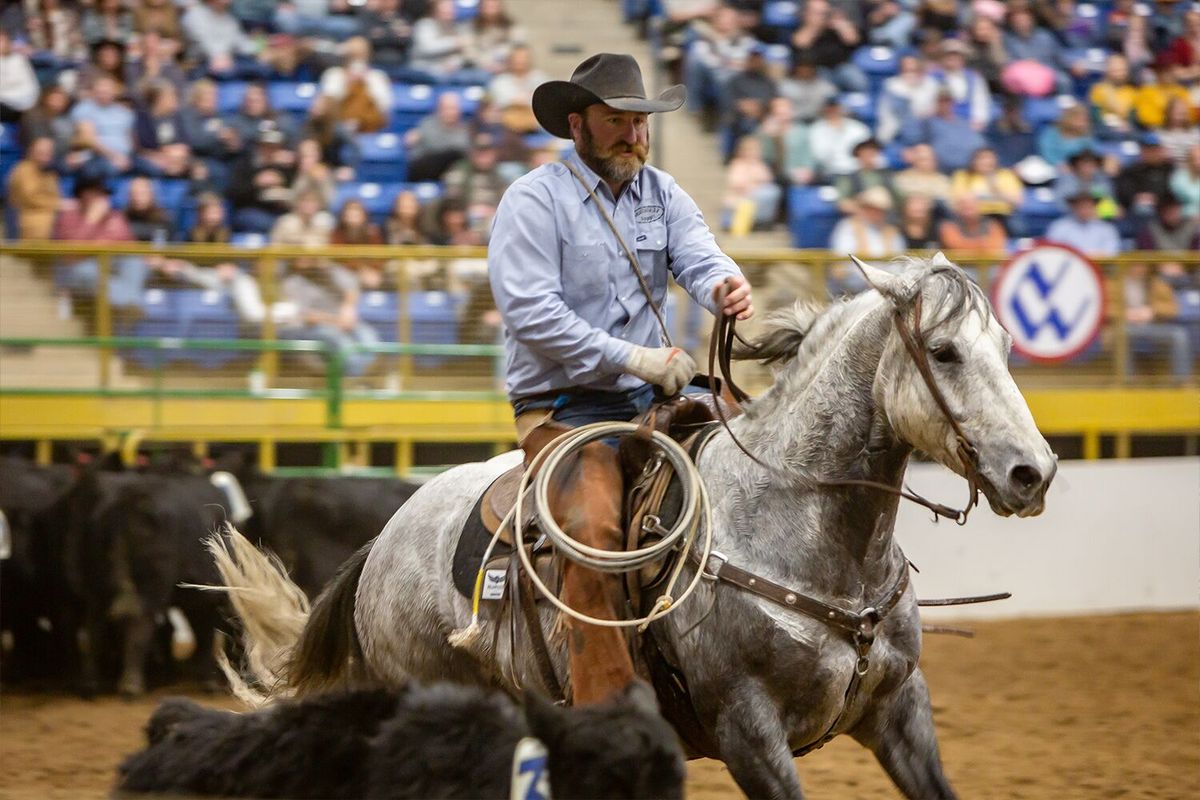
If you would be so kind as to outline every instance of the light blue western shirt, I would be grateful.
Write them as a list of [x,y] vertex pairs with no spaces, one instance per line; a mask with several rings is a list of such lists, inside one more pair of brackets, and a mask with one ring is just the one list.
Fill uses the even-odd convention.
[[[506,389],[511,400],[570,387],[625,392],[645,384],[641,379],[623,373],[634,346],[662,347],[660,328],[624,252],[583,185],[561,162],[542,166],[515,181],[503,195],[495,216],[488,251],[488,271],[495,302],[504,320],[507,361]],[[662,308],[668,288],[668,272],[700,305],[715,313],[711,292],[726,277],[742,274],[734,262],[719,249],[695,202],[666,172],[645,165],[615,200],[606,183],[572,152],[567,159],[595,192],[639,262],[657,305]]]

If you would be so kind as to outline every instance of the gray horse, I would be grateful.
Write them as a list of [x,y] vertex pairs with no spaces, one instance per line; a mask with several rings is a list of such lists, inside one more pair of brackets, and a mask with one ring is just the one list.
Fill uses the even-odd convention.
[[[992,315],[984,294],[940,254],[930,261],[909,261],[900,275],[863,265],[874,289],[820,313],[798,307],[775,317],[755,352],[781,365],[772,388],[729,424],[734,434],[762,463],[749,459],[726,432],[715,434],[696,462],[712,501],[714,549],[729,563],[839,608],[855,611],[877,604],[909,566],[893,536],[898,497],[875,487],[827,485],[834,480],[867,480],[898,487],[914,448],[961,474],[957,434],[933,398],[896,326],[896,310],[918,320],[933,377],[960,429],[977,448],[977,482],[996,514],[1038,515],[1057,463],[1006,368],[1009,337]],[[834,734],[848,733],[871,750],[906,797],[954,797],[941,767],[926,683],[918,666],[922,633],[915,596],[907,586],[889,614],[879,623],[869,663],[854,692],[847,692],[860,654],[844,631],[726,583],[703,581],[693,598],[655,625],[655,636],[688,687],[694,712],[711,747],[696,753],[724,760],[740,787],[751,797],[802,798],[792,754]],[[451,561],[465,518],[486,485],[521,457],[515,453],[449,470],[425,484],[394,516],[374,544],[349,563],[315,607],[297,643],[285,637],[270,644],[293,668],[286,678],[301,689],[357,673],[398,686],[411,677],[506,686],[537,685],[539,672],[527,649],[512,659],[507,625],[494,640],[486,608],[483,635],[463,647],[452,647],[447,638],[470,621],[470,606],[451,585]],[[567,661],[561,637],[550,637],[560,677]],[[555,615],[543,610],[544,628],[553,630]]]

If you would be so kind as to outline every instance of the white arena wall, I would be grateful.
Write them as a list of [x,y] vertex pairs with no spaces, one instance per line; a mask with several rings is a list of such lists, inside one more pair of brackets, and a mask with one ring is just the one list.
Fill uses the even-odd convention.
[[[922,609],[928,620],[984,619],[1200,608],[1200,458],[1164,458],[1154,459],[1061,462],[1043,514],[1030,519],[1002,518],[992,513],[983,499],[964,528],[947,521],[934,524],[926,510],[902,500],[896,534],[910,560],[921,570],[912,577],[919,598],[937,598],[1010,591],[1012,599],[980,605]],[[921,495],[959,508],[966,493],[965,481],[936,464],[913,464],[908,471],[908,483]]]

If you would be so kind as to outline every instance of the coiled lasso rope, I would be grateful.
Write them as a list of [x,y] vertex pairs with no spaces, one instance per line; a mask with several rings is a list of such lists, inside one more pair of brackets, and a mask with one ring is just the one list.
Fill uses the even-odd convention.
[[[485,565],[504,527],[512,523],[514,548],[535,588],[564,614],[585,623],[612,628],[637,627],[642,631],[650,623],[667,615],[693,593],[702,578],[702,571],[698,570],[677,598],[673,593],[701,529],[703,533],[703,552],[700,563],[706,563],[712,547],[712,525],[711,508],[707,491],[689,454],[679,443],[658,431],[651,432],[652,440],[681,479],[683,495],[680,515],[670,531],[654,544],[632,550],[605,550],[586,545],[573,538],[558,525],[550,512],[549,489],[553,476],[565,460],[591,442],[638,431],[639,425],[629,422],[598,422],[572,429],[562,434],[541,450],[522,477],[515,505],[498,528],[487,549],[476,577],[472,600],[472,618],[469,627],[455,632],[450,636],[450,644],[461,648],[480,634],[479,611]],[[540,579],[524,546],[523,511],[527,496],[531,491],[540,529],[566,558],[589,568],[608,573],[621,573],[636,570],[663,557],[673,549],[681,550],[663,591],[647,614],[633,619],[603,619],[585,614],[568,606]]]

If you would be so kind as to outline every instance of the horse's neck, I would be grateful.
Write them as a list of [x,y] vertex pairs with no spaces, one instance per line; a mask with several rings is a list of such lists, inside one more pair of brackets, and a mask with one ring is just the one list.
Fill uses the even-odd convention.
[[911,448],[897,440],[873,396],[873,387],[891,324],[887,307],[878,306],[847,320],[845,325],[824,332],[829,348],[821,354],[819,341],[807,348],[779,375],[773,388],[731,425],[735,435],[766,464],[784,466],[783,472],[762,468],[731,448],[728,457],[741,465],[728,484],[739,506],[735,515],[746,514],[736,550],[753,550],[756,559],[773,560],[780,570],[819,581],[830,593],[854,594],[862,583],[869,586],[887,579],[895,556],[892,535],[898,498],[876,489],[814,487],[815,482],[858,478],[898,487]]

